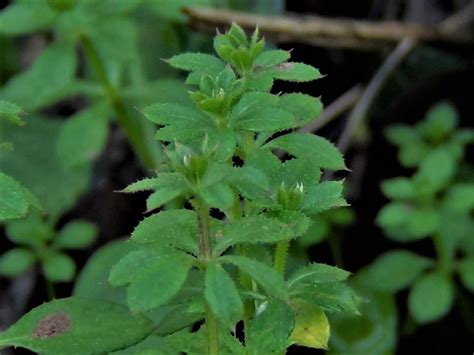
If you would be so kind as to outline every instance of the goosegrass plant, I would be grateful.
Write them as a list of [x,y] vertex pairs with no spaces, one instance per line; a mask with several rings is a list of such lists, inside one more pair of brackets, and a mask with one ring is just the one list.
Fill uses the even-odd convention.
[[[311,65],[290,61],[290,52],[282,50],[264,50],[265,44],[257,29],[249,38],[235,23],[229,31],[214,38],[214,46],[217,56],[201,53],[183,53],[168,59],[168,64],[187,73],[186,83],[192,87],[189,93],[194,105],[187,106],[171,102],[154,104],[143,109],[144,116],[159,127],[155,135],[162,145],[166,158],[155,175],[136,182],[123,189],[123,193],[150,191],[146,204],[146,217],[137,225],[113,266],[108,277],[109,284],[126,294],[124,301],[112,302],[85,295],[56,300],[37,307],[0,335],[0,347],[21,346],[40,353],[55,354],[147,353],[228,354],[280,354],[293,344],[315,348],[327,348],[330,328],[326,313],[358,313],[353,292],[345,283],[350,273],[336,267],[319,263],[304,264],[291,273],[287,272],[287,254],[290,243],[308,230],[313,217],[326,210],[348,205],[342,196],[343,181],[321,181],[322,171],[346,169],[343,158],[334,145],[320,136],[293,132],[318,116],[322,109],[321,100],[302,93],[275,94],[270,92],[275,80],[306,82],[321,78],[320,72]],[[287,154],[283,161],[276,157],[276,150]]]

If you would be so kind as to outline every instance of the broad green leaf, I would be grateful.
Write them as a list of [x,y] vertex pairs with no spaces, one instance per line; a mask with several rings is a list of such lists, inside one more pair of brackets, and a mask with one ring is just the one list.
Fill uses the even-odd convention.
[[305,248],[307,248],[311,246],[321,242],[329,235],[330,231],[330,223],[323,218],[319,216],[313,216],[311,219],[311,224],[306,232],[301,236],[297,240],[298,245],[300,245]]
[[288,285],[290,289],[293,287],[297,287],[298,284],[310,283],[331,282],[343,281],[349,277],[350,273],[342,269],[332,266],[324,264],[318,263],[312,263],[302,267],[292,274],[288,281]]
[[51,301],[31,310],[12,326],[0,335],[0,347],[11,346],[26,348],[37,353],[54,354],[101,354],[124,348],[132,345],[143,339],[153,331],[153,323],[143,316],[132,316],[126,307],[104,301],[82,299],[74,297]]
[[79,220],[74,220],[63,227],[56,236],[54,242],[55,246],[61,249],[78,249],[86,247],[91,245],[94,241],[97,236],[98,232],[97,228],[92,224],[88,222]]
[[298,159],[294,159],[288,160],[281,164],[279,168],[278,174],[275,178],[281,181],[278,181],[279,185],[283,182],[285,186],[294,187],[298,185],[298,184],[303,186],[303,191],[307,191],[312,186],[319,182],[321,177],[321,170],[315,165],[308,165],[307,161],[303,159]]
[[130,309],[135,312],[144,312],[158,307],[169,301],[182,288],[192,264],[191,259],[183,254],[171,254],[161,255],[152,248],[148,248],[131,252],[123,258],[113,267],[109,277],[109,281],[112,286],[119,286],[128,285],[127,290],[127,299]]
[[383,294],[357,287],[356,292],[367,301],[360,303],[360,315],[344,313],[338,313],[330,314],[331,333],[329,345],[330,354],[390,354],[395,353],[395,349],[397,342],[397,310],[393,295]]
[[291,291],[291,297],[295,299],[301,299],[314,305],[320,307],[323,311],[334,312],[350,312],[355,314],[359,313],[357,309],[353,292],[349,287],[339,282],[321,282],[317,283],[301,283],[293,287]]
[[6,227],[6,233],[8,238],[14,243],[28,245],[36,247],[52,239],[54,232],[53,228],[51,225],[44,221],[40,213],[36,212],[33,213],[29,213],[27,217],[9,222]]
[[228,185],[224,183],[216,183],[216,184],[201,188],[198,192],[199,197],[205,201],[208,206],[220,209],[220,210],[224,211],[228,209],[233,205],[234,201],[234,193],[232,189]]
[[348,206],[348,204],[342,196],[343,185],[343,181],[325,181],[309,188],[304,198],[302,208],[305,212],[314,214],[337,207]]
[[212,75],[216,75],[225,69],[225,64],[221,60],[216,57],[212,55],[201,53],[183,53],[175,56],[167,60],[170,65],[175,68],[188,71],[198,71],[207,74]]
[[284,302],[276,300],[270,300],[261,304],[257,310],[255,317],[251,321],[246,332],[246,346],[247,354],[251,355],[270,354],[277,354],[283,352],[291,343],[289,337],[294,328],[295,323],[294,319],[293,312],[289,305]]
[[[63,123],[58,120],[49,120],[35,116],[26,118],[27,126],[19,127],[0,122],[0,142],[6,137],[14,144],[15,154],[0,154],[0,165],[3,172],[17,179],[37,197],[52,223],[67,209],[72,207],[81,193],[85,192],[89,182],[90,166],[85,166],[72,170],[66,170],[57,162],[55,151],[55,144],[59,130]],[[53,67],[55,64],[47,64]]]
[[39,109],[55,102],[65,97],[67,94],[66,88],[72,82],[76,68],[76,56],[74,47],[66,43],[56,42],[45,49],[27,71],[16,76],[9,80],[6,84],[0,91],[0,98],[17,103],[27,111]]
[[414,198],[417,193],[416,188],[410,179],[403,177],[398,177],[388,180],[384,180],[381,184],[381,188],[385,196],[391,199],[401,199],[405,200],[405,199],[409,200]]
[[238,118],[234,124],[235,128],[249,131],[260,132],[270,132],[279,131],[295,127],[295,118],[293,114],[283,110],[271,108],[266,108],[265,106],[261,106],[260,108]]
[[24,112],[22,108],[14,103],[6,101],[1,101],[0,99],[0,117],[20,126],[26,124],[20,116],[25,113]]
[[291,62],[287,62],[276,66],[272,68],[271,72],[272,76],[276,79],[295,82],[305,82],[315,80],[321,78],[322,76],[318,69],[306,64],[302,63]]
[[270,190],[269,178],[259,169],[251,166],[245,166],[241,168],[235,167],[230,177],[232,181],[232,185],[236,188],[241,195],[250,200],[265,200],[269,202],[271,201],[272,192]]
[[279,102],[278,107],[293,114],[295,118],[295,122],[297,127],[303,126],[310,122],[314,120],[319,116],[323,109],[322,103],[320,99],[312,96],[300,93],[292,93],[288,94],[281,95]]
[[446,102],[440,102],[429,110],[424,120],[418,124],[418,128],[426,139],[436,144],[440,143],[450,135],[456,127],[458,122],[458,117],[456,111],[452,105]]
[[185,190],[186,190],[185,186],[181,185],[175,186],[165,186],[161,188],[149,195],[146,201],[147,213],[155,210],[167,203],[182,195]]
[[341,154],[333,144],[321,137],[315,135],[302,133],[292,133],[277,138],[264,145],[263,148],[272,149],[279,148],[284,150],[298,158],[300,158],[308,162],[308,164],[313,164],[320,168],[334,170],[346,169],[343,158]]
[[291,57],[290,52],[284,50],[278,49],[276,50],[270,50],[262,52],[255,60],[253,64],[258,67],[259,66],[268,67],[280,64],[287,61]]
[[126,293],[124,289],[110,286],[108,280],[111,268],[122,258],[130,252],[133,248],[133,244],[121,240],[109,243],[94,252],[77,276],[74,286],[73,295],[84,298],[102,300],[120,304],[127,305],[126,298]]
[[104,106],[96,106],[82,111],[66,120],[60,131],[56,147],[56,154],[61,164],[66,168],[76,167],[90,162],[99,156],[105,146],[108,133],[108,124],[107,117],[109,110]]
[[458,265],[458,272],[461,278],[461,280],[464,286],[472,292],[474,292],[474,258],[473,256],[469,256],[460,261]]
[[391,202],[384,206],[379,211],[376,217],[376,222],[379,227],[386,229],[396,229],[401,227],[405,225],[408,219],[412,209],[409,205],[403,203],[395,202]]
[[136,344],[132,346],[125,349],[116,351],[109,354],[114,355],[180,355],[180,352],[176,351],[169,346],[165,339],[165,338],[153,334]]
[[160,245],[171,245],[197,255],[198,253],[197,236],[197,217],[195,212],[190,210],[180,209],[178,210],[169,210],[158,213],[146,218],[136,227],[132,233],[131,238],[134,242],[146,244],[147,243],[157,243]]
[[294,238],[298,237],[305,233],[309,227],[311,223],[311,219],[306,215],[300,211],[290,210],[280,210],[282,211],[269,212],[267,215],[274,218],[288,226],[292,231]]
[[231,246],[242,243],[256,244],[261,243],[273,243],[284,240],[295,238],[295,226],[280,221],[274,218],[270,218],[262,215],[251,216],[240,219],[224,227],[220,232],[220,237],[215,246],[213,251],[215,255],[219,255]]
[[413,318],[420,323],[429,323],[441,318],[447,314],[450,310],[454,300],[454,290],[451,281],[447,276],[440,273],[432,272],[433,273],[426,274],[415,283],[410,291],[408,299],[408,307]]
[[11,277],[15,277],[29,269],[35,262],[35,255],[29,250],[21,248],[16,248],[8,251],[1,255],[0,256],[0,275]]
[[437,191],[445,187],[450,181],[455,172],[455,163],[447,151],[442,148],[438,148],[427,155],[423,160],[417,173],[417,178],[426,183],[435,191]]
[[459,183],[451,186],[444,197],[443,202],[443,207],[458,212],[465,212],[470,211],[474,209],[474,183]]
[[217,259],[224,263],[229,263],[235,265],[243,272],[247,274],[268,294],[273,297],[284,300],[288,299],[288,289],[283,279],[283,277],[272,268],[258,261],[250,259],[246,257],[232,255],[234,256],[223,256]]
[[299,300],[292,301],[292,308],[295,314],[295,327],[290,336],[290,340],[294,342],[298,345],[318,349],[328,349],[328,343],[330,332],[330,326],[327,318],[320,308],[309,303]]
[[59,253],[50,253],[45,259],[42,263],[42,270],[44,274],[45,278],[52,282],[67,282],[71,281],[74,277],[76,270],[76,266],[73,259],[69,256],[65,254]]
[[407,220],[406,230],[409,234],[417,239],[433,234],[435,232],[442,221],[441,220],[438,212],[431,208],[415,208],[411,210]]
[[269,93],[263,92],[248,92],[244,93],[239,101],[232,110],[230,117],[231,121],[236,121],[243,117],[245,117],[258,111],[263,107],[272,107],[276,106],[279,100],[278,96]]
[[240,320],[243,314],[243,305],[237,288],[229,274],[216,262],[209,262],[206,267],[205,278],[205,298],[212,311],[226,326],[231,327],[238,321]]
[[160,173],[157,177],[151,178],[146,178],[142,180],[139,180],[129,185],[124,189],[119,192],[129,193],[140,192],[150,190],[158,190],[166,187],[182,185],[187,185],[186,181],[181,174],[177,173]]
[[414,168],[418,167],[425,157],[430,153],[431,149],[425,142],[421,142],[419,143],[407,144],[400,147],[398,154],[398,158],[402,166],[410,168]]
[[181,123],[188,124],[192,124],[196,123],[201,124],[206,124],[210,119],[200,112],[192,108],[184,106],[168,103],[160,103],[149,106],[143,110],[144,115],[151,121],[158,124],[164,124],[162,125],[171,124]]
[[0,13],[0,35],[18,35],[31,33],[46,28],[52,24],[58,14],[43,1],[37,1],[29,2],[17,3],[12,4],[4,9]]
[[25,195],[25,190],[18,181],[7,175],[0,172],[0,221],[4,221],[23,217],[27,214],[28,208],[28,203],[27,199]]
[[377,291],[384,292],[394,293],[407,287],[425,270],[433,264],[432,260],[418,255],[412,252],[401,250],[395,250],[386,253],[378,257],[373,263],[369,265],[364,274],[364,284],[369,287]]
[[386,129],[385,134],[386,139],[391,143],[398,146],[411,145],[416,145],[422,143],[422,138],[415,128],[405,125],[398,124],[400,125],[393,125]]

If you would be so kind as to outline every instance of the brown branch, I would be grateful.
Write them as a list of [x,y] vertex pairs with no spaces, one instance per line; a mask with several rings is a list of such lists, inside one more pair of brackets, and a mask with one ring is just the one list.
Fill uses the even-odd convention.
[[313,16],[298,16],[294,15],[280,16],[264,16],[229,10],[206,8],[188,7],[183,10],[189,16],[191,25],[199,29],[214,31],[217,26],[228,26],[234,21],[245,29],[252,30],[257,26],[266,35],[278,42],[294,42],[332,47],[371,49],[380,47],[381,45],[397,43],[405,38],[412,38],[418,41],[438,41],[465,44],[474,44],[474,34],[468,31],[459,31],[447,26],[439,26],[433,27],[393,21],[374,22],[358,20],[340,19],[331,19]]

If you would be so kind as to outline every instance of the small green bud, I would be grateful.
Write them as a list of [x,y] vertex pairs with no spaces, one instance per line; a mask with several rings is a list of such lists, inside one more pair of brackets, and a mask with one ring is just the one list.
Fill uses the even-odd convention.
[[277,191],[277,201],[284,209],[289,210],[298,210],[301,206],[303,200],[304,194],[304,188],[302,183],[297,183],[293,188],[287,188],[283,182]]

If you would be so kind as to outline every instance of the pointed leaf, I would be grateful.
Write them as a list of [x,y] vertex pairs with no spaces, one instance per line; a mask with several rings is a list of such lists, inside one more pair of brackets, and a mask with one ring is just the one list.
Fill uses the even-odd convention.
[[56,236],[54,241],[54,245],[62,249],[78,249],[86,247],[93,243],[93,242],[97,236],[98,232],[97,228],[92,224],[88,222],[79,220],[74,221],[69,223],[64,227],[61,230]]
[[258,56],[255,60],[253,64],[255,65],[253,66],[259,66],[268,67],[280,64],[287,61],[290,57],[290,52],[284,50],[278,49],[276,50],[271,50],[265,51]]
[[326,264],[316,263],[312,263],[308,265],[303,267],[298,270],[292,274],[288,281],[289,288],[295,287],[299,284],[305,283],[309,283],[330,282],[343,281],[349,277],[350,273],[342,269],[332,266]]
[[24,189],[18,181],[7,175],[0,172],[0,221],[19,218],[25,216],[28,210],[28,202],[26,198]]
[[299,300],[292,301],[292,308],[295,313],[295,327],[289,338],[298,345],[318,349],[329,349],[327,344],[329,339],[330,329],[329,323],[327,318],[320,308],[309,303]]
[[279,102],[278,107],[293,114],[295,118],[295,123],[297,127],[303,126],[314,120],[319,116],[323,109],[322,103],[320,99],[312,96],[300,93],[289,93],[281,96]]
[[277,138],[264,145],[263,148],[272,149],[279,148],[284,150],[298,158],[304,159],[309,164],[313,164],[323,169],[338,170],[345,169],[345,166],[343,158],[341,154],[333,144],[321,137],[312,134],[292,133]]
[[302,209],[309,213],[314,214],[337,207],[348,206],[348,204],[342,196],[343,185],[343,181],[325,181],[309,188],[304,198]]
[[183,53],[172,57],[167,61],[172,67],[183,70],[190,71],[199,71],[211,75],[215,75],[219,73],[225,69],[225,64],[221,60],[216,57],[212,55],[201,53]]
[[1,255],[0,256],[0,275],[8,277],[15,277],[19,275],[29,269],[35,262],[36,258],[34,254],[29,250],[21,248],[16,248],[8,251]]
[[280,299],[284,300],[288,299],[288,289],[283,279],[283,277],[272,268],[258,261],[241,256],[223,256],[217,259],[224,263],[229,263],[235,265],[243,272],[249,275],[263,289],[271,296]]
[[208,304],[212,311],[226,326],[231,327],[238,321],[241,319],[243,312],[243,305],[237,288],[232,279],[224,269],[217,262],[209,262],[206,267],[205,280],[205,297]]
[[272,76],[276,79],[295,82],[305,82],[315,80],[321,78],[322,76],[318,69],[306,64],[302,63],[290,62],[286,62],[274,67],[271,71]]

